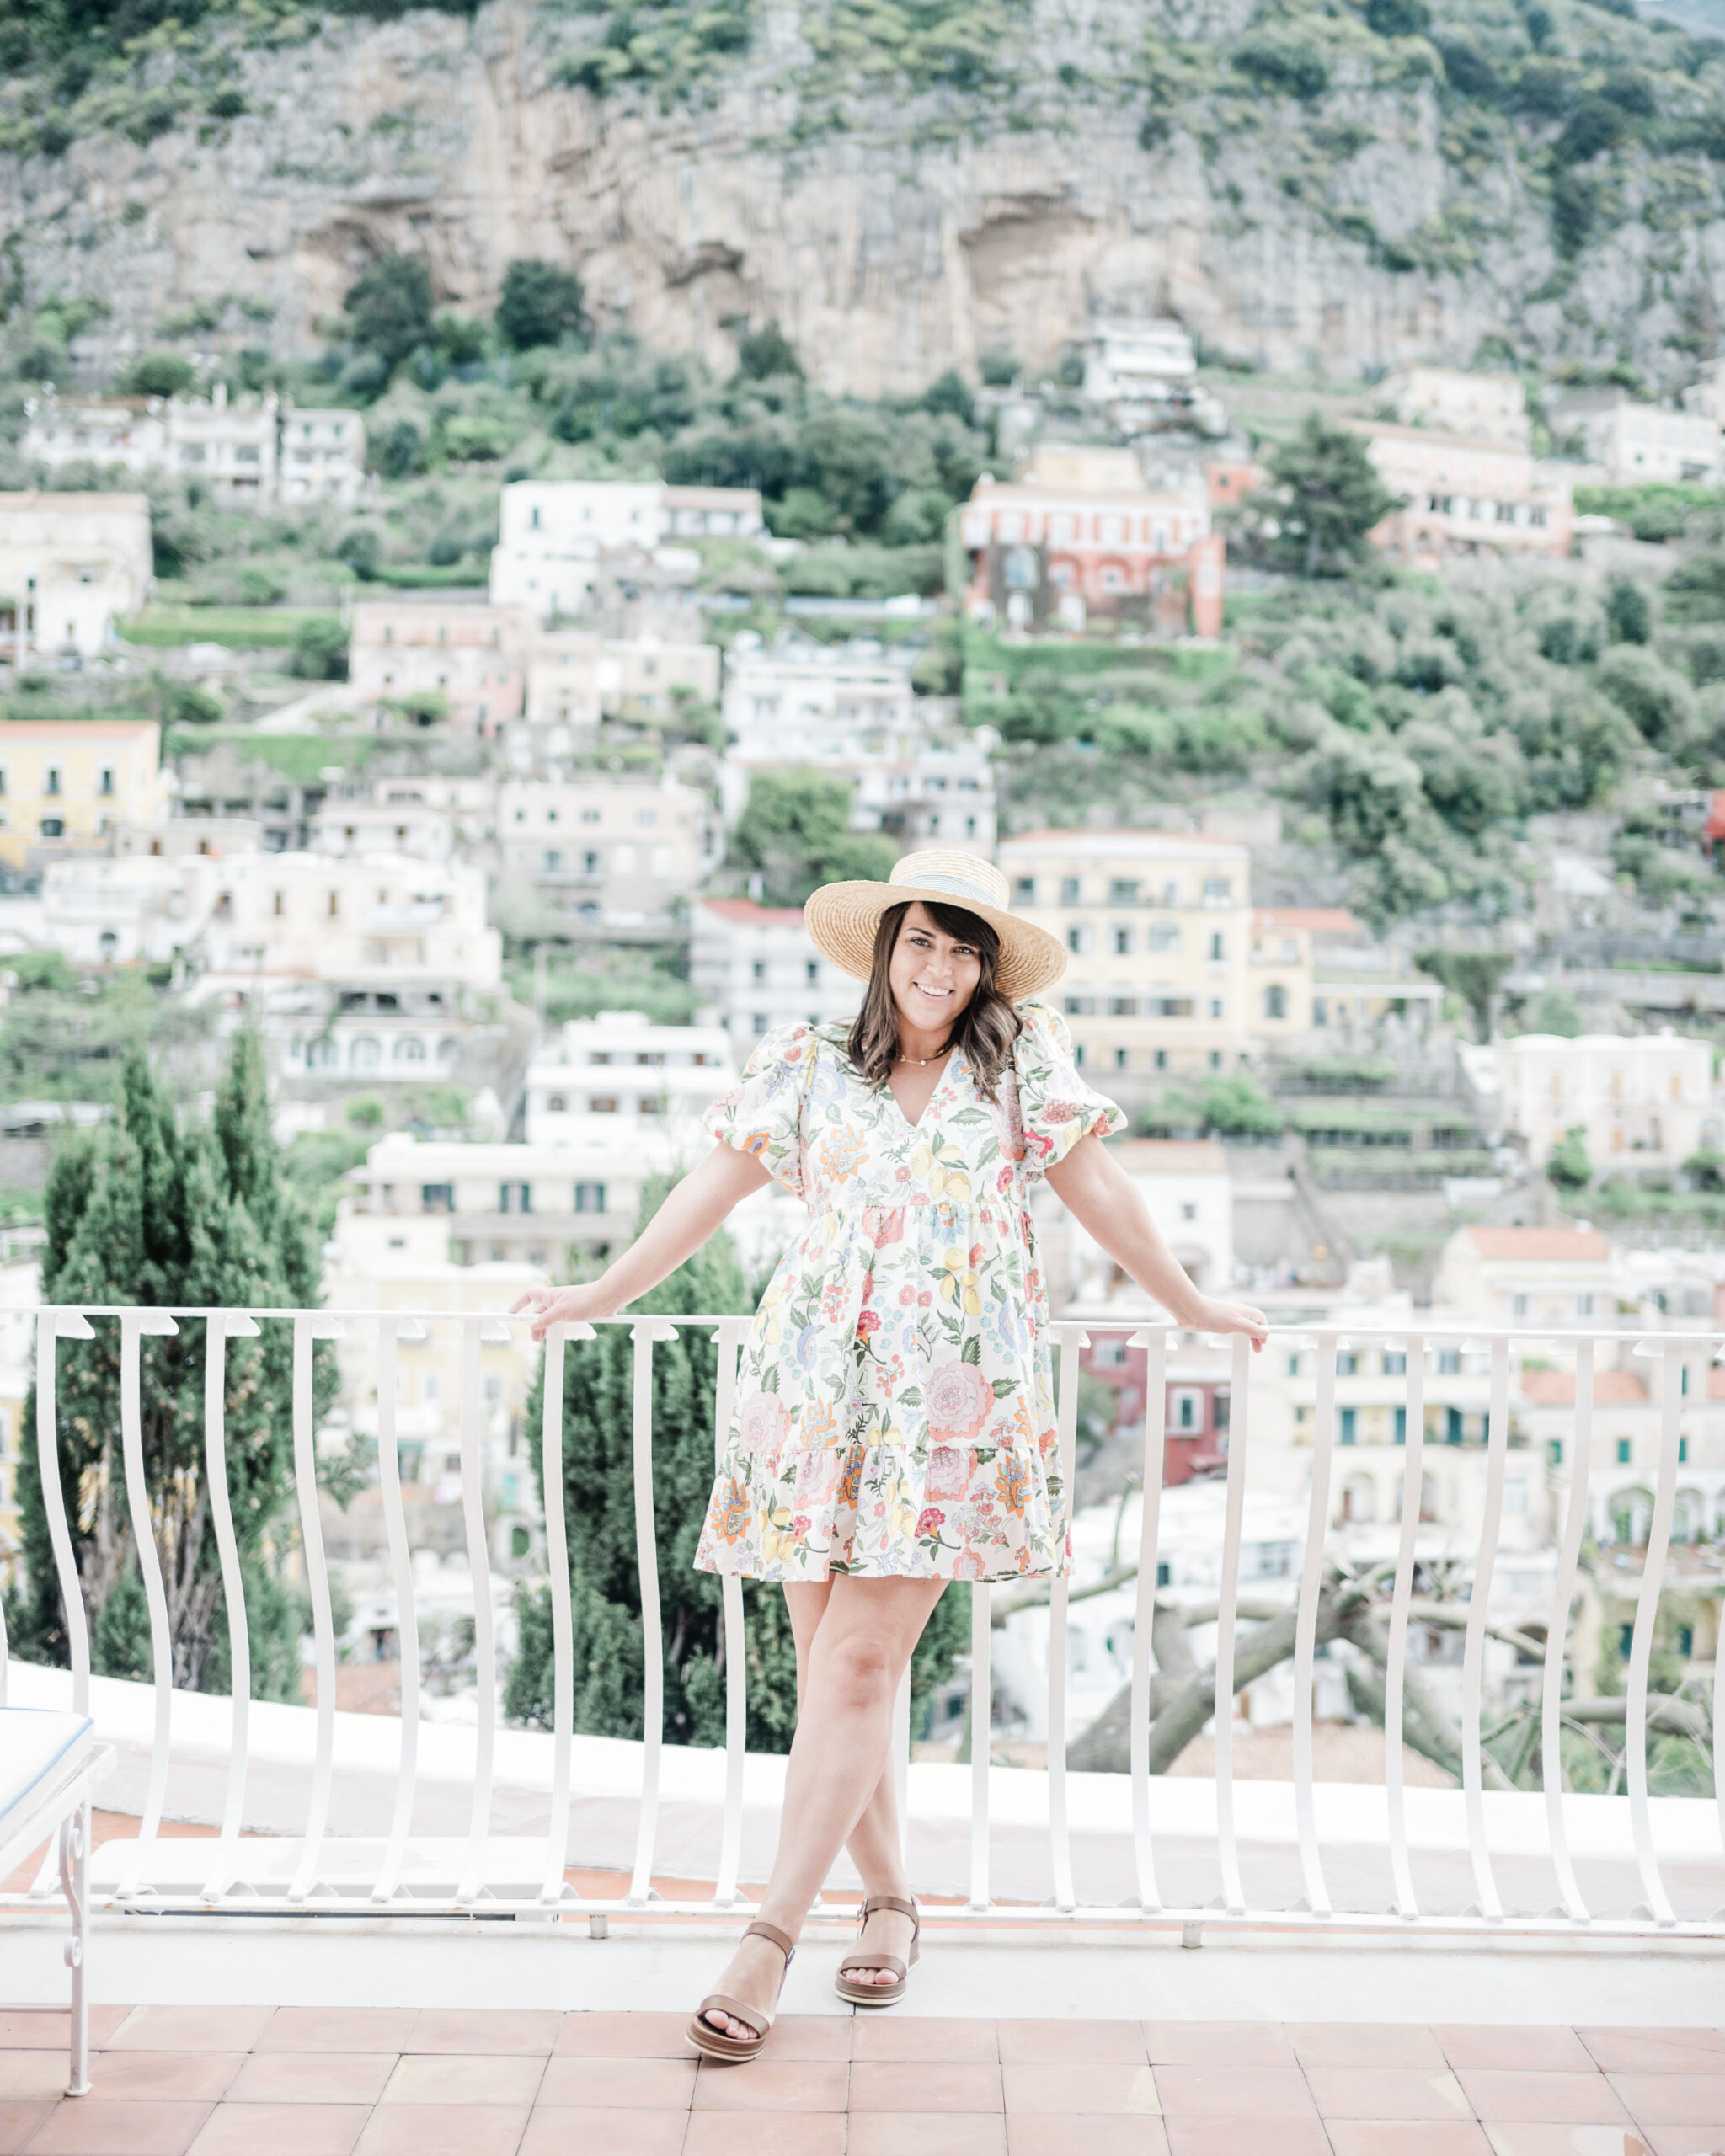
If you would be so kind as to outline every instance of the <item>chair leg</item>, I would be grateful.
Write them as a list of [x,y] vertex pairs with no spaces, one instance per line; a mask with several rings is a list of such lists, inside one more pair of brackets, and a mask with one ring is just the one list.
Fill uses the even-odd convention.
[[59,1835],[59,1862],[61,1886],[72,1917],[72,1934],[64,1948],[64,1959],[72,1973],[68,2096],[88,2095],[91,2088],[88,2070],[88,2005],[85,1984],[85,1962],[88,1936],[88,1860],[92,1824],[90,1801],[87,1797],[61,1825]]

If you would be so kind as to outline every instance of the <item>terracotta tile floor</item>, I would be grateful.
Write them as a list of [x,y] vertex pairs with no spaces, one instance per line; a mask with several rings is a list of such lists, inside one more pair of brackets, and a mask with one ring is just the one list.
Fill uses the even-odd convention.
[[94,2009],[91,2096],[64,2100],[66,2016],[0,2008],[0,2156],[1725,2156],[1725,2026],[1711,2030],[960,2020],[896,2015],[786,2016],[761,2061],[731,2070],[695,2060],[684,2046],[681,2014],[152,2007]]

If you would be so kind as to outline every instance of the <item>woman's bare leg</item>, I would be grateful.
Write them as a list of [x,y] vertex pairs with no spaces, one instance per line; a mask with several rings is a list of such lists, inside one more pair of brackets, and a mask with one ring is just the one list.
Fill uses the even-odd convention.
[[[799,1722],[790,1753],[778,1848],[759,1915],[795,1938],[833,1862],[875,1800],[889,1750],[892,1710],[898,1684],[945,1582],[938,1580],[839,1578],[830,1583],[801,1673]],[[769,1940],[746,1937],[740,1944],[717,1986],[753,2004],[772,2005],[780,1983],[781,1956]],[[750,2033],[744,2025],[716,2009],[708,2015],[714,2026],[736,2036]]]
[[[858,1873],[865,1897],[885,1896],[908,1900],[911,1896],[903,1865],[894,1771],[889,1760],[884,1764],[870,1798],[846,1840],[846,1848]],[[805,1678],[820,1622],[825,1611],[831,1586],[830,1582],[787,1583],[784,1591],[797,1649],[798,1716],[803,1712]],[[860,1943],[868,1948],[907,1960],[914,1933],[911,1919],[888,1910],[869,1917]],[[891,1970],[882,1968],[872,1973],[862,1968],[852,1971],[852,1981],[889,1984],[895,1980]]]

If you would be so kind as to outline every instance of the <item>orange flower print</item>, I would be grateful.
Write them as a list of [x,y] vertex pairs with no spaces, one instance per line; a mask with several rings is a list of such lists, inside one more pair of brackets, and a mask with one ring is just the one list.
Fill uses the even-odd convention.
[[750,1454],[766,1454],[783,1441],[789,1430],[789,1415],[776,1394],[761,1390],[755,1393],[744,1401],[739,1414],[739,1449]]
[[867,1147],[861,1134],[848,1126],[828,1132],[820,1142],[820,1166],[825,1177],[833,1183],[843,1183],[852,1177],[866,1155]]
[[924,1492],[928,1500],[964,1497],[969,1488],[974,1457],[968,1448],[937,1444],[930,1449]]
[[997,1461],[994,1487],[1006,1513],[1011,1516],[1022,1516],[1026,1510],[1029,1491],[1029,1475],[1027,1463],[1017,1454],[1009,1452],[1001,1454]]
[[983,1577],[985,1567],[982,1554],[973,1549],[967,1549],[958,1555],[953,1562],[952,1576],[954,1579],[976,1580]]
[[931,1433],[938,1440],[967,1442],[975,1438],[995,1406],[992,1387],[975,1364],[955,1360],[931,1372],[926,1385],[927,1419]]
[[753,1510],[748,1494],[740,1481],[734,1478],[720,1483],[714,1492],[709,1518],[710,1531],[717,1538],[732,1545],[742,1538],[749,1525]]
[[854,1444],[851,1449],[836,1494],[837,1501],[841,1504],[854,1506],[859,1497],[866,1460],[866,1448]]

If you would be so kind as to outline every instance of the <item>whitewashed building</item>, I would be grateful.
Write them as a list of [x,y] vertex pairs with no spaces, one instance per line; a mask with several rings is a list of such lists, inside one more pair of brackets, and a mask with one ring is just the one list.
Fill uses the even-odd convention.
[[643,781],[603,771],[563,782],[506,780],[498,790],[498,833],[503,869],[509,882],[536,889],[553,905],[579,918],[619,927],[672,929],[678,909],[715,866],[721,849],[718,814],[709,795],[670,776]]
[[593,1137],[621,1147],[662,1132],[686,1138],[705,1109],[734,1086],[737,1076],[729,1034],[718,1025],[675,1026],[654,1024],[640,1011],[614,1011],[564,1024],[532,1058],[526,1081],[525,1129],[529,1144],[569,1144]]
[[136,473],[167,471],[203,484],[224,507],[328,500],[347,509],[355,505],[364,488],[366,440],[363,416],[356,410],[302,410],[280,402],[274,391],[230,399],[225,382],[216,382],[205,397],[61,398],[53,390],[27,402],[24,451],[54,470],[78,462],[120,466]]
[[836,648],[794,641],[770,648],[745,647],[732,652],[727,668],[723,712],[727,744],[721,779],[726,820],[734,822],[746,805],[750,773],[756,769],[793,766],[823,770],[852,781],[852,824],[857,830],[881,830],[911,845],[943,845],[991,856],[996,839],[996,791],[991,755],[996,738],[991,730],[956,728],[932,719],[910,686],[911,655],[864,641]]
[[579,481],[513,482],[501,488],[499,542],[490,561],[490,596],[494,605],[526,606],[542,623],[578,609],[592,588],[603,556],[633,550],[650,554],[672,541],[699,536],[756,537],[764,530],[757,490],[670,487],[660,482]]
[[525,717],[534,728],[591,728],[610,716],[651,720],[671,716],[681,697],[716,702],[719,691],[720,654],[716,645],[661,640],[656,638],[608,638],[586,630],[542,630],[534,636],[526,654]]
[[1527,449],[1531,443],[1531,426],[1520,376],[1509,371],[1475,371],[1416,364],[1392,371],[1377,385],[1376,398],[1404,425],[1432,427],[1454,435],[1499,441]]
[[441,698],[451,723],[486,736],[520,713],[522,705],[525,647],[531,624],[522,611],[455,599],[393,599],[358,601],[352,610],[349,657],[350,680],[357,697],[388,706],[427,697]]
[[691,982],[702,1005],[711,1009],[729,1036],[738,1065],[745,1064],[762,1034],[796,1022],[819,1025],[853,1017],[860,1006],[863,985],[821,957],[806,932],[800,908],[770,908],[744,899],[708,899],[697,901],[691,912]]
[[288,405],[280,414],[279,498],[286,504],[301,504],[323,501],[347,510],[356,507],[366,488],[366,438],[363,414],[356,409],[301,408]]
[[178,851],[155,858],[146,853],[111,858],[81,856],[48,863],[42,883],[42,931],[45,942],[77,965],[126,965],[139,961],[168,963],[197,945],[211,921],[227,865],[221,858]]
[[1720,1110],[1715,1099],[1711,1048],[1706,1041],[1662,1033],[1656,1035],[1523,1035],[1461,1049],[1465,1065],[1485,1110],[1504,1134],[1525,1142],[1530,1161],[1540,1166],[1573,1127],[1582,1129],[1590,1163],[1596,1171],[1620,1168],[1673,1169],[1704,1148],[1718,1145]]
[[10,658],[34,654],[89,659],[113,651],[118,643],[118,622],[142,606],[153,582],[150,510],[145,495],[129,494],[0,493],[0,656]]
[[1655,482],[1717,483],[1721,468],[1721,430],[1718,418],[1707,409],[1674,409],[1634,400],[1621,387],[1577,391],[1551,399],[1546,408],[1553,435],[1559,440],[1576,436],[1587,460],[1601,466],[1613,485],[1632,485]]

